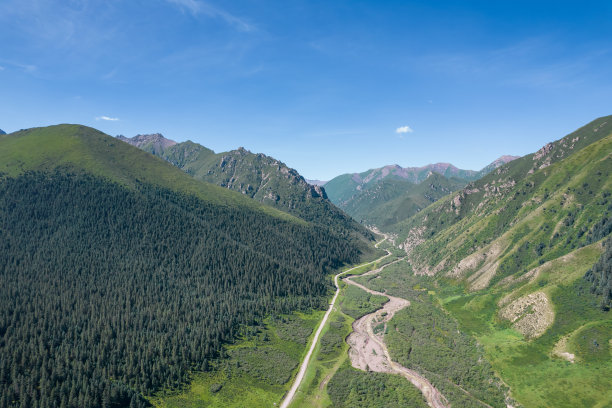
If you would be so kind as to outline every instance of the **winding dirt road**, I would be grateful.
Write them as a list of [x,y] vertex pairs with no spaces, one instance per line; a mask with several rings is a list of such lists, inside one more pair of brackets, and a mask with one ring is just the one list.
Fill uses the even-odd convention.
[[[366,371],[393,373],[402,375],[420,390],[430,406],[434,408],[448,408],[448,403],[444,396],[424,377],[417,372],[402,366],[392,360],[383,339],[388,323],[396,312],[410,305],[408,300],[372,290],[352,280],[352,276],[344,279],[344,281],[371,294],[388,297],[389,301],[380,309],[357,320],[353,324],[353,331],[346,340],[350,346],[349,354],[353,367]],[[396,262],[403,260],[403,258],[377,269],[358,276],[364,276],[378,274],[386,267]]]
[[[391,255],[391,252],[387,251],[387,255],[384,256],[371,262],[359,265],[345,271],[341,272],[334,276],[334,284],[336,287],[336,291],[328,309],[316,331],[310,347],[302,363],[292,386],[280,404],[280,408],[287,408],[295,396],[295,394],[303,379],[307,369],[309,361],[316,346],[319,340],[320,335],[334,306],[340,291],[338,280],[341,276],[350,272],[358,268],[376,263]],[[379,245],[387,239],[385,238],[376,244],[375,246],[377,249]]]

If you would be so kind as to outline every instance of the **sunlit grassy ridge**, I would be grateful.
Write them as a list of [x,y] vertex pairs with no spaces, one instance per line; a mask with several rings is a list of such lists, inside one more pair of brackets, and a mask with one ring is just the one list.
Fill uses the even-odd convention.
[[210,184],[197,181],[172,165],[141,150],[122,142],[95,129],[79,125],[63,124],[48,127],[23,130],[7,135],[0,136],[0,173],[14,176],[26,171],[39,170],[51,170],[59,167],[74,171],[83,171],[106,178],[127,186],[133,186],[138,183],[148,183],[184,193],[193,194],[202,199],[217,204],[240,206],[258,210],[275,216],[300,222],[297,218],[258,203],[232,191]]
[[[448,273],[456,278],[465,279],[471,288],[476,289],[495,284],[509,275],[523,274],[543,263],[556,258],[600,238],[597,231],[601,223],[606,223],[612,213],[612,134],[612,118],[603,118],[557,142],[537,159],[538,155],[530,155],[512,162],[480,180],[469,185],[462,191],[439,201],[405,222],[391,228],[399,234],[399,240],[409,252],[413,266],[417,272],[436,273]],[[580,143],[586,139],[591,142],[581,149]],[[542,168],[541,162],[550,163]]]

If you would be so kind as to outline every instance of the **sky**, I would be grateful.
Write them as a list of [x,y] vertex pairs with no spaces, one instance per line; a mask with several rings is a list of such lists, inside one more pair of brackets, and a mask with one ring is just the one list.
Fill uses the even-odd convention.
[[359,172],[389,164],[416,166],[447,161],[461,168],[478,170],[503,154],[525,155],[599,117],[612,114],[612,1],[467,0],[463,1],[225,0],[6,0],[0,1],[0,128],[6,131],[63,123],[77,123],[95,127],[112,136],[158,133],[177,141],[193,140],[218,152],[242,147],[278,158],[307,178],[327,180],[346,172]]

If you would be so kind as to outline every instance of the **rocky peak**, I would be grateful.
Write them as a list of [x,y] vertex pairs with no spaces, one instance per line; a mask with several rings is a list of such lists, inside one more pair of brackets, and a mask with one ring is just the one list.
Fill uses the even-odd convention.
[[155,133],[153,134],[139,134],[133,137],[129,138],[122,135],[118,135],[117,139],[121,140],[134,146],[140,148],[144,148],[149,147],[151,148],[145,150],[152,150],[156,152],[161,151],[169,147],[173,146],[177,144],[177,142],[166,138],[160,133]]
[[232,153],[236,153],[241,156],[245,156],[253,153],[241,146],[237,149],[233,151],[229,152]]

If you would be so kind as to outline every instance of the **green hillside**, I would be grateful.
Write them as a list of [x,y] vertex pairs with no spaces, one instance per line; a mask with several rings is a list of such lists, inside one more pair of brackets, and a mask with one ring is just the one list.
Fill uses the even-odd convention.
[[196,181],[163,160],[153,158],[148,154],[119,141],[95,129],[79,125],[62,124],[48,127],[23,130],[0,137],[0,142],[3,147],[0,151],[0,172],[13,177],[27,171],[47,171],[60,168],[82,171],[98,176],[104,177],[130,187],[134,187],[141,183],[147,183],[182,192],[196,195],[200,198],[218,204],[243,206],[262,211],[272,215],[289,219],[287,214],[259,204],[240,195],[210,184]]
[[[477,181],[469,184],[462,190],[437,202],[414,217],[391,227],[411,257],[414,265],[424,271],[451,271],[458,276],[501,256],[499,264],[485,273],[477,286],[488,286],[490,279],[499,280],[512,270],[528,271],[529,267],[558,257],[580,246],[594,241],[596,225],[610,217],[609,198],[612,180],[609,176],[612,159],[610,155],[612,118],[606,117],[597,120],[558,141],[548,144],[539,151],[509,163]],[[477,262],[467,260],[456,269],[460,262],[470,253]],[[438,250],[442,245],[448,250],[442,252]]]
[[0,137],[0,356],[0,406],[116,407],[149,405],[147,398],[161,390],[178,390],[190,381],[194,373],[209,371],[211,362],[225,358],[225,346],[249,332],[267,316],[325,308],[331,287],[329,273],[344,264],[357,262],[364,254],[357,242],[349,240],[330,229],[311,224],[257,202],[239,193],[198,181],[164,161],[91,128],[75,125],[62,125],[23,131]]
[[339,232],[347,234],[371,237],[370,233],[333,205],[327,198],[325,190],[321,187],[308,184],[298,172],[278,160],[263,154],[255,154],[243,148],[216,154],[210,149],[190,141],[178,143],[169,140],[158,134],[152,135],[139,135],[132,138],[118,137],[122,140],[160,157],[191,175],[196,179],[215,184],[238,192],[266,205],[282,210],[310,222],[329,227]]
[[609,406],[612,402],[612,353],[612,316],[609,311],[610,279],[605,266],[609,266],[609,247],[605,253],[601,242],[612,230],[612,115],[596,120],[563,138],[545,146],[537,152],[511,162],[435,203],[408,219],[385,228],[397,235],[396,243],[407,253],[412,273],[421,277],[437,302],[459,322],[462,330],[476,337],[496,372],[510,388],[510,396],[526,407],[537,406],[573,407],[580,406]]
[[417,168],[405,168],[395,165],[366,171],[362,173],[346,174],[336,177],[325,184],[325,188],[331,201],[358,221],[385,229],[390,227],[410,217],[444,196],[465,186],[468,182],[479,178],[516,158],[512,156],[502,156],[478,172],[469,170],[462,170],[446,163],[439,163]]
[[428,178],[418,184],[400,180],[383,180],[353,196],[346,204],[339,206],[357,220],[370,225],[376,225],[380,228],[385,228],[410,217],[444,196],[463,187],[468,183],[463,180],[454,178],[449,179],[437,173],[432,172]]

